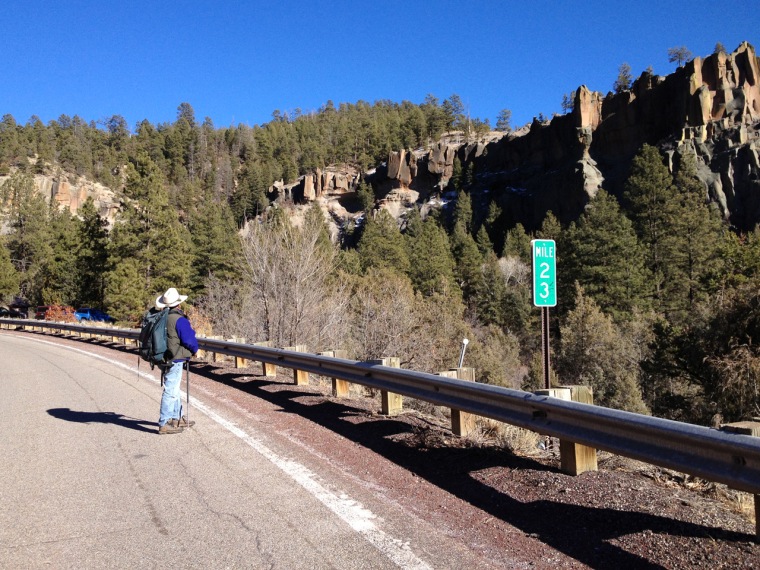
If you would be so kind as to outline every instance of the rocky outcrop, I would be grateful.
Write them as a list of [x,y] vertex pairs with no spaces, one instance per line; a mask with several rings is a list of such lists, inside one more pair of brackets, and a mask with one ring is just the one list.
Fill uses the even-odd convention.
[[[372,186],[380,206],[400,215],[412,202],[423,203],[446,192],[458,158],[463,168],[474,171],[474,181],[469,188],[475,206],[485,208],[495,201],[501,209],[504,224],[522,223],[528,230],[538,228],[549,210],[565,223],[576,219],[600,187],[618,196],[623,192],[631,160],[644,143],[660,146],[674,168],[682,152],[696,152],[699,175],[705,186],[705,195],[719,207],[725,218],[740,229],[749,229],[760,221],[760,72],[755,49],[745,41],[731,54],[719,53],[693,60],[666,77],[645,72],[625,91],[603,95],[582,86],[576,90],[572,112],[544,121],[537,120],[507,136],[457,145],[458,136],[445,138],[427,151],[400,150],[390,153],[386,162],[363,176]],[[361,177],[359,173],[329,169],[305,176],[292,185],[274,185],[273,196],[282,196],[299,203],[315,200],[352,200]]]
[[[575,220],[600,187],[616,195],[622,194],[631,160],[644,143],[659,146],[663,151],[672,153],[681,146],[694,149],[699,159],[699,174],[705,185],[706,196],[716,203],[727,219],[740,228],[752,228],[760,219],[760,174],[757,167],[760,121],[760,83],[758,60],[752,45],[743,42],[732,55],[722,53],[695,59],[664,78],[645,71],[628,90],[604,96],[582,85],[575,93],[573,111],[546,122],[535,121],[518,136],[504,137],[495,142],[455,146],[440,144],[418,159],[418,177],[408,181],[389,166],[386,178],[375,177],[372,184],[381,190],[386,186],[414,188],[422,198],[444,189],[453,171],[454,157],[458,157],[465,168],[474,167],[476,182],[470,189],[474,203],[496,201],[501,208],[507,224],[520,222],[530,229],[537,229],[550,209],[563,223]],[[396,164],[393,154],[387,164]]]
[[[46,175],[34,175],[34,183],[37,190],[48,202],[55,202],[62,208],[68,208],[73,214],[77,214],[79,208],[88,198],[92,198],[96,209],[100,215],[108,221],[109,225],[113,223],[119,208],[119,203],[113,191],[109,188],[99,183],[82,178],[77,178],[71,181],[67,175],[52,176]],[[10,177],[0,177],[0,186]]]
[[295,204],[301,204],[322,198],[329,199],[341,199],[345,197],[353,198],[361,176],[357,170],[349,168],[339,169],[332,166],[324,170],[318,169],[313,173],[299,177],[296,182],[287,185],[281,180],[274,183],[269,190],[269,197],[274,200],[282,199],[291,201]]

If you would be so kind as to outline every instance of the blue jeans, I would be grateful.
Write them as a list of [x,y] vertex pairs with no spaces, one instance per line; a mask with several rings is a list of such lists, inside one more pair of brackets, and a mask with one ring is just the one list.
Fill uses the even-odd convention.
[[182,406],[180,392],[181,382],[184,365],[184,361],[179,362],[174,362],[167,366],[164,373],[164,384],[160,407],[159,426],[164,426],[170,419],[180,419],[182,414]]

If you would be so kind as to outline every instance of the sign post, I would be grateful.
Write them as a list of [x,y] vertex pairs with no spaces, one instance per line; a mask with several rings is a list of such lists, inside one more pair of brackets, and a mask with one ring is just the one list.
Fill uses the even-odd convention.
[[554,240],[537,240],[531,240],[532,252],[533,296],[533,305],[542,309],[542,356],[544,380],[545,389],[550,389],[550,357],[549,334],[549,308],[557,305],[556,282],[556,245]]

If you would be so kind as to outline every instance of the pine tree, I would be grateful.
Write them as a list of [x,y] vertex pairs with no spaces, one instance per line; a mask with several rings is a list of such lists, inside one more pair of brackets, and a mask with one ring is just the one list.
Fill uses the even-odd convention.
[[496,129],[502,131],[511,132],[512,129],[511,124],[512,112],[508,109],[502,109],[499,113],[497,117],[496,125]]
[[536,233],[536,239],[551,239],[556,241],[559,240],[562,232],[561,224],[552,211],[547,211],[540,229]]
[[522,224],[518,223],[515,227],[507,231],[505,241],[504,252],[504,256],[513,256],[518,258],[525,263],[530,263],[531,257],[531,241]]
[[502,209],[495,201],[491,201],[489,205],[488,212],[485,222],[485,226],[489,237],[493,245],[493,249],[497,256],[502,254],[504,250],[507,227],[505,223]]
[[706,189],[697,176],[695,156],[687,151],[682,157],[680,167],[675,178],[676,195],[672,205],[668,210],[669,218],[668,222],[669,230],[663,238],[664,249],[668,252],[668,263],[664,268],[663,305],[670,318],[682,323],[692,314],[698,302],[706,298],[709,278],[719,273],[722,261],[718,254],[718,248],[722,237],[723,227],[716,213],[710,209],[706,202]]
[[16,166],[21,164],[22,160],[26,163],[26,158],[23,151],[22,145],[19,139],[19,128],[13,116],[9,114],[5,114],[0,121],[0,176],[4,176],[8,175],[10,166]]
[[494,247],[491,241],[485,226],[482,224],[476,235],[476,242],[481,255],[485,257],[488,254],[494,252]]
[[159,294],[152,291],[146,291],[143,270],[138,259],[122,259],[107,273],[107,283],[104,300],[110,314],[118,320],[138,324],[141,316],[153,303],[149,302]]
[[646,413],[637,376],[638,366],[633,366],[627,357],[621,333],[610,317],[602,313],[596,303],[584,294],[582,287],[576,286],[574,307],[566,316],[560,328],[561,336],[561,347],[557,360],[557,372],[564,383],[588,385],[594,389],[594,404],[640,413]]
[[422,231],[423,222],[419,208],[413,205],[406,213],[403,231],[404,235],[408,238],[419,236]]
[[464,187],[463,176],[463,167],[460,159],[458,155],[455,155],[453,160],[452,169],[452,174],[449,180],[448,185],[448,189],[458,192],[461,192]]
[[105,275],[108,268],[108,223],[106,219],[102,218],[96,210],[92,198],[88,198],[77,211],[81,219],[78,230],[78,241],[76,253],[76,263],[78,282],[78,289],[77,298],[82,305],[100,307],[104,306]]
[[10,231],[7,243],[11,258],[19,271],[20,285],[20,293],[34,303],[42,303],[42,285],[40,281],[42,268],[46,266],[53,255],[51,230],[49,220],[49,209],[43,197],[37,193],[33,180],[28,174],[16,173],[4,182],[0,190],[0,201],[9,203],[8,220]]
[[656,300],[661,302],[667,251],[663,244],[663,240],[670,231],[668,218],[674,205],[675,193],[671,176],[661,157],[657,148],[645,144],[632,161],[630,174],[625,186],[625,199],[629,207],[636,232],[647,251],[647,266],[652,276],[652,291]]
[[473,212],[471,200],[469,194],[461,190],[457,193],[457,198],[453,213],[453,227],[460,225],[463,231],[471,235],[473,227],[472,222]]
[[322,249],[329,250],[333,250],[333,244],[330,236],[330,232],[326,220],[325,215],[319,203],[313,202],[306,212],[304,219],[304,226],[314,228],[318,235],[317,245]]
[[386,210],[380,209],[375,217],[367,217],[364,230],[358,244],[358,252],[362,268],[366,272],[370,267],[380,268],[390,268],[405,274],[409,273],[409,257],[396,221]]
[[668,61],[672,63],[673,62],[677,62],[679,67],[683,66],[682,65],[693,57],[693,55],[689,49],[685,46],[679,46],[679,47],[668,48]]
[[374,209],[375,203],[375,195],[370,185],[363,181],[357,186],[357,197],[362,211],[369,213]]
[[208,190],[191,217],[189,228],[192,237],[193,253],[191,288],[197,293],[201,293],[205,287],[205,280],[212,275],[221,280],[233,280],[239,277],[242,260],[240,242],[231,210],[226,202],[216,200]]
[[450,238],[452,253],[455,263],[455,275],[457,282],[463,293],[465,302],[471,300],[475,295],[479,287],[479,282],[482,276],[480,269],[483,259],[476,243],[472,236],[467,232],[463,223],[457,223]]
[[428,296],[436,293],[445,295],[460,294],[459,289],[454,278],[454,263],[447,234],[434,220],[428,218],[422,225],[422,229],[419,235],[412,237],[407,234],[406,238],[408,251],[409,267],[408,274],[416,290],[423,294]]
[[[113,291],[108,291],[113,286],[112,279],[118,275],[132,274],[133,268],[127,273],[120,272],[119,266],[127,260],[136,261],[139,277],[139,287],[133,291],[140,291],[140,299],[130,299],[126,306],[132,311],[137,306],[145,307],[157,292],[163,291],[170,287],[187,288],[190,284],[192,256],[192,244],[190,234],[180,222],[176,211],[169,206],[169,199],[162,174],[146,154],[142,153],[129,168],[124,200],[116,222],[112,230],[109,251],[111,266],[107,283],[107,297],[113,298]],[[120,285],[122,293],[131,289]],[[133,318],[139,317],[139,312],[128,315]]]
[[613,86],[614,91],[619,94],[626,90],[630,89],[631,84],[633,79],[631,72],[631,66],[627,63],[623,63],[620,67],[618,72],[618,76]]
[[609,312],[616,318],[629,318],[635,308],[645,308],[648,304],[645,286],[648,274],[644,265],[644,255],[631,223],[622,213],[615,198],[601,189],[575,224],[563,233],[557,250],[562,252],[558,266],[558,300],[565,305],[573,298],[573,290],[576,280],[605,312]]
[[0,237],[0,302],[7,302],[11,299],[18,293],[20,280],[19,275],[11,261],[10,254],[5,242],[6,240]]
[[480,269],[482,277],[477,281],[478,287],[475,297],[478,320],[485,325],[491,325],[504,326],[508,324],[504,313],[507,290],[505,279],[499,268],[496,256],[493,252],[489,252],[485,257]]
[[37,282],[43,303],[69,305],[75,302],[77,294],[77,273],[72,269],[76,267],[76,252],[78,244],[77,224],[68,209],[58,210],[55,204],[51,204],[48,217],[50,221],[50,234],[52,254],[46,259],[40,270]]

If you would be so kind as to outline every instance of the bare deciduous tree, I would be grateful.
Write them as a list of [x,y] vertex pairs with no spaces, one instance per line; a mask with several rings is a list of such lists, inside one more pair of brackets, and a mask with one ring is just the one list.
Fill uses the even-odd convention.
[[406,361],[415,337],[414,330],[420,326],[414,309],[415,299],[411,283],[407,277],[390,270],[371,268],[368,273],[357,285],[350,304],[352,316],[352,331],[351,338],[354,344],[352,351],[359,360],[367,361],[389,356],[399,356]]
[[260,323],[262,335],[275,346],[307,345],[310,350],[320,350],[335,341],[335,331],[340,329],[339,324],[346,306],[345,287],[335,281],[334,268],[336,253],[333,247],[320,241],[320,228],[316,223],[304,222],[301,228],[293,227],[284,217],[271,222],[254,222],[243,240],[243,250],[250,296],[245,303],[251,317]]

